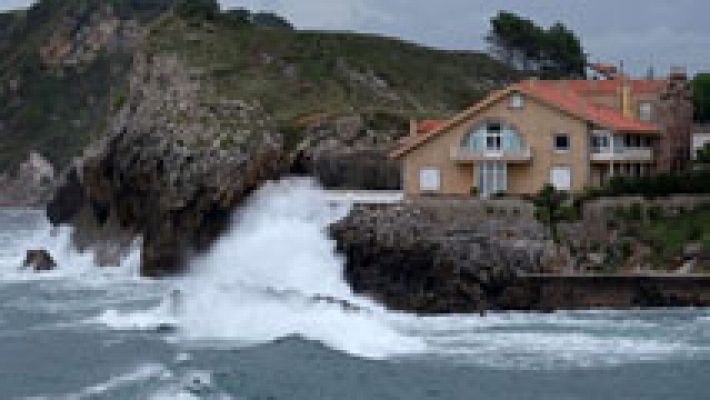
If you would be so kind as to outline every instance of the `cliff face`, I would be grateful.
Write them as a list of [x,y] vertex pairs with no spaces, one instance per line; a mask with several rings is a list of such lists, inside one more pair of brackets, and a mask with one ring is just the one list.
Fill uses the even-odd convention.
[[20,164],[33,152],[40,153],[59,169],[63,168],[94,139],[102,136],[114,106],[112,97],[125,89],[132,56],[138,45],[144,27],[170,7],[172,0],[156,0],[141,2],[130,0],[43,0],[35,3],[28,10],[0,13],[0,172],[15,179]]
[[347,257],[346,278],[356,292],[370,296],[394,309],[429,313],[466,312],[488,309],[506,309],[515,298],[505,291],[522,274],[554,270],[559,257],[546,229],[533,219],[531,205],[513,200],[508,204],[486,205],[474,200],[422,200],[395,205],[357,206],[347,218],[331,226],[331,234],[338,243],[338,249]]
[[215,87],[204,81],[203,71],[183,64],[174,56],[141,56],[137,58],[131,75],[130,94],[123,108],[113,121],[108,136],[90,149],[65,177],[65,182],[50,205],[47,213],[54,224],[73,223],[77,229],[77,236],[84,238],[84,247],[105,249],[103,237],[114,243],[121,237],[141,237],[143,242],[142,273],[151,276],[177,272],[184,266],[184,257],[192,251],[203,249],[214,240],[229,221],[230,213],[248,193],[265,180],[276,177],[286,168],[282,139],[257,102],[221,97],[215,93]]

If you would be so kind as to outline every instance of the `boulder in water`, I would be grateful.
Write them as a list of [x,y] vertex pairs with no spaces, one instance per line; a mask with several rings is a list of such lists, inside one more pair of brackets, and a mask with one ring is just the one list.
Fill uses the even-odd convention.
[[57,265],[55,261],[51,256],[48,251],[43,249],[37,250],[28,250],[23,265],[23,269],[31,269],[36,272],[50,271],[56,269]]

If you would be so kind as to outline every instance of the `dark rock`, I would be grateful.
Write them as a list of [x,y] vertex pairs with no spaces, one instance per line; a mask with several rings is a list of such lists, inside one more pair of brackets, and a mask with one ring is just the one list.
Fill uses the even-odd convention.
[[[396,205],[357,206],[347,218],[331,226],[330,233],[338,244],[338,250],[347,256],[345,277],[356,292],[369,296],[394,309],[426,313],[479,312],[489,309],[507,308],[509,301],[506,292],[520,274],[544,271],[544,267],[555,254],[553,245],[545,228],[531,218],[524,218],[519,215],[494,219],[485,216],[485,205],[475,200],[455,201],[412,201]],[[514,239],[503,239],[512,231],[516,232]],[[522,203],[515,208],[528,208]],[[522,291],[517,297],[526,295]],[[523,299],[515,302],[525,303]]]
[[84,190],[79,178],[79,173],[76,165],[72,165],[63,175],[52,200],[47,207],[47,217],[52,224],[57,224],[61,222],[70,220],[78,214],[86,199]]
[[39,250],[27,250],[26,257],[23,263],[23,269],[31,269],[36,272],[40,272],[49,271],[56,269],[57,265],[53,258],[51,256],[48,251],[43,249]]
[[303,128],[304,141],[295,158],[292,168],[292,173],[314,176],[327,188],[371,190],[397,190],[401,188],[401,169],[399,161],[389,159],[388,154],[398,144],[398,140],[406,129],[403,121],[393,121],[382,127],[362,115],[350,115],[333,118],[316,120]]
[[173,56],[148,56],[138,55],[136,59],[131,78],[131,89],[125,106],[114,119],[107,137],[89,149],[68,173],[48,207],[48,214],[53,224],[70,224],[74,226],[75,244],[83,250],[108,249],[101,252],[102,263],[116,265],[136,238],[142,239],[141,272],[147,276],[160,276],[182,272],[189,254],[207,249],[227,226],[233,209],[264,181],[277,178],[287,169],[288,162],[284,152],[281,135],[276,131],[258,105],[241,100],[236,108],[237,99],[222,99],[213,87],[191,78],[191,70]]
[[332,296],[321,295],[317,295],[310,298],[311,301],[318,303],[323,303],[335,305],[341,307],[344,311],[349,312],[359,312],[366,311],[365,309],[357,305],[345,300],[336,298]]

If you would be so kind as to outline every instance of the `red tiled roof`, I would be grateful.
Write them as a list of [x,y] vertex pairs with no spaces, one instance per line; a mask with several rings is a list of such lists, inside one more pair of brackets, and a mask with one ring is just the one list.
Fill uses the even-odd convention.
[[[552,106],[577,118],[615,131],[641,133],[660,133],[660,128],[655,124],[635,119],[626,118],[619,110],[599,105],[586,98],[591,95],[600,93],[614,95],[620,93],[621,80],[600,80],[596,81],[582,80],[552,81],[528,80],[491,93],[487,98],[460,113],[453,118],[442,123],[433,130],[424,132],[413,140],[405,140],[401,146],[390,154],[390,158],[399,158],[436,136],[461,123],[477,113],[515,92],[520,92]],[[661,91],[668,81],[662,80],[629,80],[633,93],[656,93]]]
[[428,133],[436,130],[448,122],[445,120],[439,120],[430,119],[417,122],[417,133]]
[[[578,82],[594,82],[592,81],[537,81],[529,80],[518,83],[514,88],[530,96],[551,104],[580,118],[609,129],[622,132],[656,132],[660,131],[659,127],[655,124],[632,118],[625,118],[620,111],[609,107],[602,106],[592,102],[581,95],[579,89],[584,86]],[[567,89],[563,88],[565,84],[570,86]]]
[[593,64],[589,64],[589,67],[601,73],[610,74],[616,74],[618,70],[616,66],[612,64],[604,63],[591,63]]
[[[574,90],[582,95],[607,94],[612,95],[619,93],[622,82],[620,79],[613,79],[609,80],[579,80],[557,81],[539,81],[544,82],[553,83],[559,85],[568,85],[570,89]],[[633,93],[640,93],[647,94],[660,92],[667,84],[667,80],[651,79],[645,79],[641,80],[628,80]]]

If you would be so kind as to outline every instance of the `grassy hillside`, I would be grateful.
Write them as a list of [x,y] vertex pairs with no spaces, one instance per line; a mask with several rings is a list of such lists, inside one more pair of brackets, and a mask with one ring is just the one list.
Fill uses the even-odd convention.
[[[109,116],[125,96],[126,80],[132,61],[133,49],[122,36],[133,26],[124,21],[151,24],[146,44],[149,53],[174,53],[204,73],[204,78],[216,86],[225,97],[258,101],[285,129],[298,125],[314,113],[337,114],[354,112],[373,116],[374,121],[405,121],[411,117],[444,117],[483,96],[489,90],[516,78],[515,73],[484,54],[435,50],[398,40],[369,35],[346,33],[307,32],[255,26],[227,18],[205,21],[180,19],[168,10],[173,0],[41,0],[28,11],[0,14],[0,171],[13,167],[32,150],[39,151],[61,166],[104,131]],[[121,21],[112,40],[97,35],[101,27],[111,26],[117,20]]]
[[13,167],[33,149],[48,156],[52,161],[61,165],[80,152],[92,138],[100,134],[105,126],[110,109],[111,92],[124,81],[131,64],[131,54],[122,43],[114,45],[108,38],[105,43],[99,42],[93,47],[98,24],[120,20],[150,21],[165,11],[169,3],[164,0],[143,1],[139,0],[47,0],[39,2],[27,11],[0,14],[0,171]]
[[164,18],[152,28],[149,43],[150,52],[176,52],[194,66],[200,67],[226,96],[259,99],[264,107],[284,124],[313,113],[337,114],[350,112],[396,114],[406,118],[418,116],[443,117],[479,99],[491,89],[515,78],[516,74],[484,54],[435,50],[399,40],[364,34],[268,29],[251,26],[236,26],[219,22],[193,23],[174,18]]

